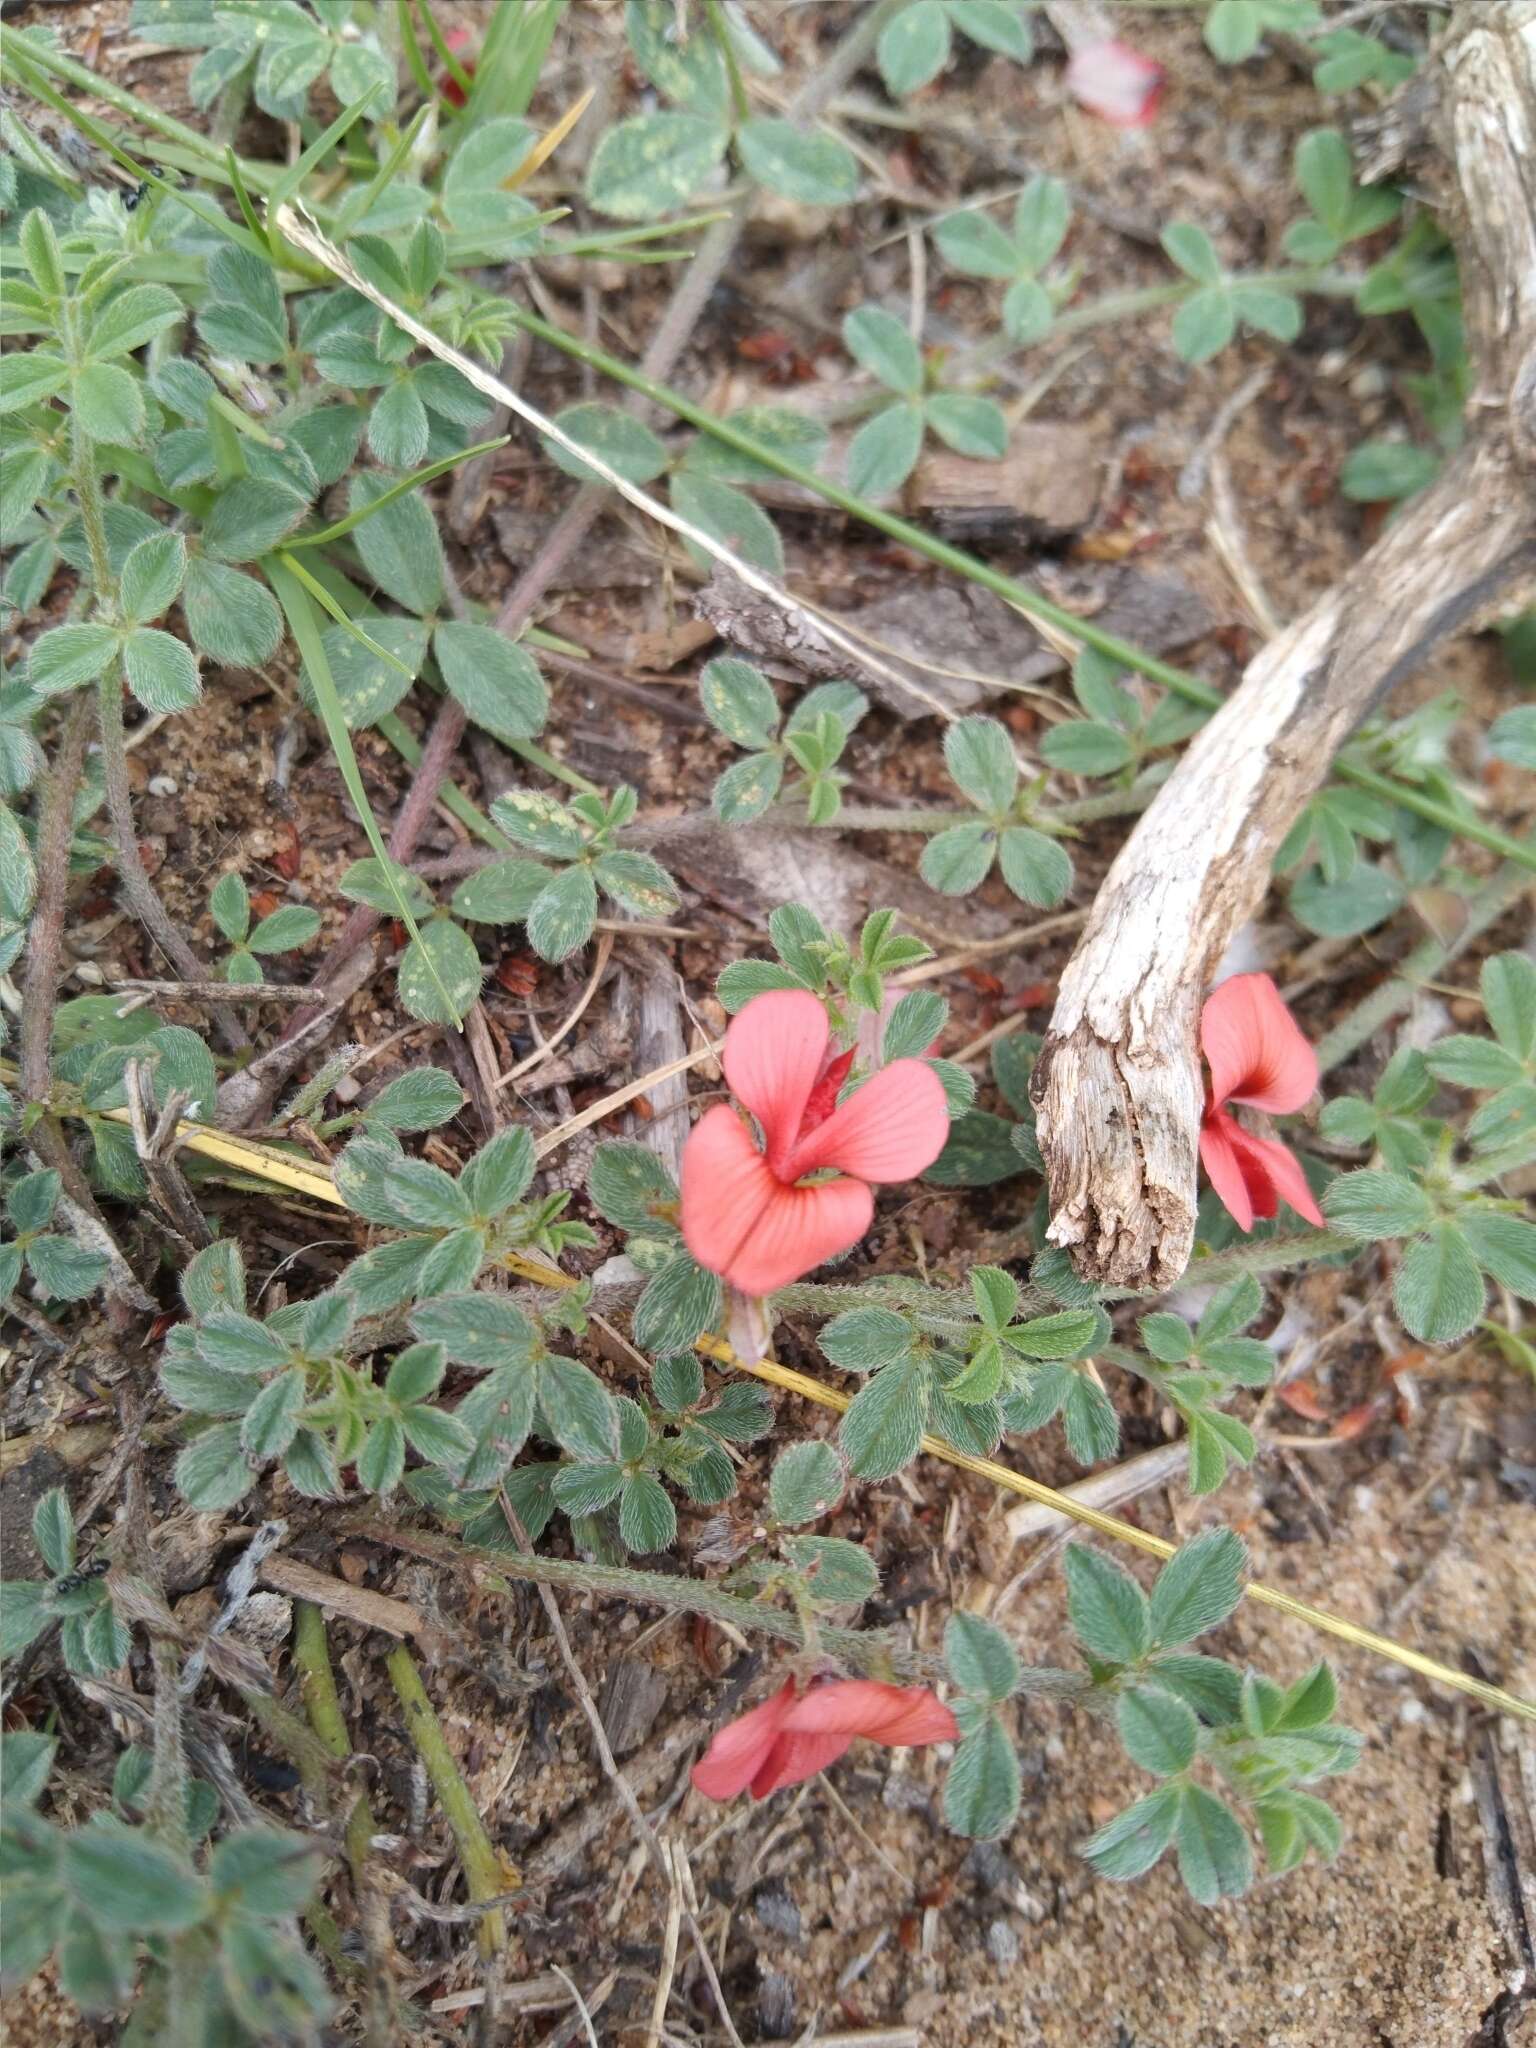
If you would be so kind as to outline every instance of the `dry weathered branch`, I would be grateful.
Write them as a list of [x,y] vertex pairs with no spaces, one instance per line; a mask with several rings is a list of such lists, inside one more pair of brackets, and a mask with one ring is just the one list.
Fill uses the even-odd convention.
[[1459,249],[1469,342],[1476,371],[1469,444],[1342,581],[1253,660],[1238,691],[1198,736],[1131,836],[1101,888],[1082,941],[1065,974],[1034,1084],[1052,1207],[1050,1241],[1069,1247],[1084,1276],[1130,1286],[1171,1284],[1187,1264],[1195,1226],[1197,1141],[1202,1102],[1196,1023],[1209,978],[1232,935],[1264,895],[1274,851],[1353,727],[1449,635],[1480,623],[1536,576],[1536,0],[1510,0],[1507,6],[1462,5],[1439,54],[1444,155],[1456,178],[1445,205]]

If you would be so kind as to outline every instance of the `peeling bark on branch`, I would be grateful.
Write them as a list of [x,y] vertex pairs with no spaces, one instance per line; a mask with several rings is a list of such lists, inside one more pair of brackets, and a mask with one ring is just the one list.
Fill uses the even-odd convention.
[[1198,1137],[1203,1091],[1197,1038],[1200,1007],[1221,953],[1266,892],[1273,853],[1353,728],[1450,635],[1480,623],[1536,576],[1536,0],[1491,7],[1464,0],[1437,55],[1444,167],[1454,174],[1444,205],[1460,258],[1468,337],[1476,376],[1466,446],[1343,580],[1252,661],[1237,692],[1195,739],[1110,868],[1061,988],[1033,1085],[1051,1200],[1050,1242],[1068,1247],[1083,1276],[1124,1286],[1171,1285],[1186,1267],[1193,1241]]

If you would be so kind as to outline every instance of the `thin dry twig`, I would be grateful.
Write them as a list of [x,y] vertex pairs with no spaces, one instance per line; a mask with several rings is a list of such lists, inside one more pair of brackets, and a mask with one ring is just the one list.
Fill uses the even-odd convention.
[[613,935],[609,931],[599,935],[593,967],[587,983],[574,1007],[554,1033],[544,1039],[535,1051],[506,1072],[496,1077],[494,1086],[498,1091],[509,1086],[547,1061],[576,1027],[595,995],[613,949]]
[[[613,1788],[663,1882],[671,1886],[681,1881],[679,1872],[640,1806],[627,1777],[620,1771],[607,1736],[598,1705],[573,1650],[557,1601],[550,1587],[540,1581],[536,1587],[564,1666],[590,1729],[603,1774]],[[731,2017],[717,1972],[693,1912],[684,1915],[690,1938],[712,1991],[719,2017],[735,2048],[744,2048]],[[498,1495],[508,1526],[524,1550],[531,1551],[531,1542],[503,1488]]]

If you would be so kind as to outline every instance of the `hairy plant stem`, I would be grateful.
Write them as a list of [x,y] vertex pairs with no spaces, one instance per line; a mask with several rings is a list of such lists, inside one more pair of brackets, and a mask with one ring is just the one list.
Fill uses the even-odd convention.
[[[314,1733],[332,1757],[345,1762],[354,1753],[330,1660],[324,1618],[320,1609],[308,1600],[296,1602],[292,1656],[299,1675],[300,1692]],[[360,1792],[346,1821],[345,1843],[355,1891],[361,1898],[366,1860],[376,1824],[367,1792]]]
[[[509,1889],[508,1876],[453,1755],[408,1647],[398,1643],[386,1657],[386,1669],[405,1714],[408,1735],[423,1763],[456,1844],[471,1900],[477,1905],[499,1897]],[[505,1917],[499,1907],[481,1915],[477,1940],[482,1957],[488,1960],[504,1951],[507,1941]]]
[[1516,863],[1504,862],[1467,901],[1465,923],[1448,941],[1429,936],[1403,958],[1395,974],[1367,995],[1324,1035],[1316,1047],[1320,1072],[1325,1074],[1348,1059],[1370,1036],[1408,1011],[1418,991],[1534,886],[1527,872]]
[[[115,657],[104,669],[98,683],[98,720],[106,800],[117,848],[119,877],[128,908],[184,979],[206,982],[206,971],[163,907],[144,867],[134,824],[119,662]],[[72,417],[71,486],[78,505],[92,567],[96,603],[103,612],[116,609],[116,585],[106,541],[103,502],[92,442]],[[251,1041],[233,1010],[222,1003],[212,1011],[222,1039],[231,1052],[247,1049]]]
[[[511,1580],[648,1603],[670,1612],[694,1613],[738,1629],[767,1634],[797,1650],[804,1647],[804,1631],[796,1614],[726,1592],[711,1582],[630,1568],[548,1557],[537,1553],[487,1548],[378,1522],[365,1510],[347,1523],[355,1533],[399,1551],[437,1563],[473,1568],[479,1586],[507,1598],[516,1597]],[[820,1646],[840,1662],[875,1677],[937,1675],[937,1663],[901,1649],[887,1633],[818,1626]]]
[[77,693],[64,722],[40,802],[36,848],[37,892],[27,932],[27,965],[24,979],[19,1044],[19,1083],[26,1102],[44,1103],[49,1095],[51,1034],[60,973],[74,799],[83,767],[88,721],[88,697]]

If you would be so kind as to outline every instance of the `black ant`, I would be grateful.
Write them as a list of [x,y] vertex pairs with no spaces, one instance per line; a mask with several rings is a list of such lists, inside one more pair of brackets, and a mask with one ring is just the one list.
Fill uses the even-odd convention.
[[102,1577],[112,1568],[110,1558],[99,1558],[55,1581],[52,1590],[56,1597],[74,1592]]

